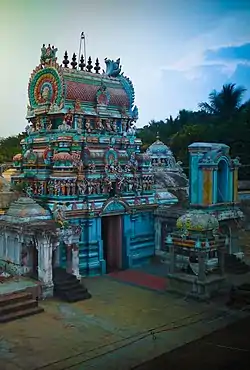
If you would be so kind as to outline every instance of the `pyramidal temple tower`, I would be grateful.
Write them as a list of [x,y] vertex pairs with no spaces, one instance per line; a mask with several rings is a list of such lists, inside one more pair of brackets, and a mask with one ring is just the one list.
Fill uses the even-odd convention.
[[106,71],[100,74],[100,67],[98,58],[93,64],[91,57],[86,61],[82,56],[77,64],[75,53],[70,62],[66,51],[62,65],[57,64],[56,47],[42,45],[40,63],[31,74],[28,87],[29,105],[27,109],[27,119],[29,124],[26,128],[27,136],[21,142],[22,152],[14,156],[13,160],[16,171],[12,179],[15,185],[24,188],[26,193],[51,213],[53,218],[60,227],[62,238],[56,253],[56,261],[60,266],[72,270],[75,275],[95,275],[142,264],[155,254],[154,211],[159,204],[176,202],[172,196],[163,198],[157,195],[154,190],[154,177],[151,170],[150,157],[140,152],[141,140],[136,137],[135,123],[138,118],[138,108],[134,105],[135,97],[133,84],[121,71],[120,60],[105,59]]

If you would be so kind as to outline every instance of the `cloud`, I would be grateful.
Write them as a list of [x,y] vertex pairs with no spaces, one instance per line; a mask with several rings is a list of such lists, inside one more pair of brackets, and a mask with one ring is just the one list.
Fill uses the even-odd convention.
[[250,62],[250,42],[239,46],[222,47],[222,48],[215,50],[211,50],[211,49],[206,51],[204,56],[206,60],[211,61],[211,60],[215,61],[216,60],[233,61],[244,62],[242,61]]
[[[250,10],[246,10],[242,11],[237,11],[232,15],[228,15],[221,19],[216,25],[212,27],[206,32],[200,34],[187,42],[183,48],[183,57],[176,61],[170,65],[163,66],[161,69],[169,70],[169,69],[181,71],[189,71],[192,69],[205,64],[208,65],[212,65],[218,63],[219,59],[208,59],[207,56],[208,51],[211,53],[222,49],[240,47],[243,45],[248,45],[250,42],[250,29],[249,24]],[[236,69],[231,67],[232,73]]]

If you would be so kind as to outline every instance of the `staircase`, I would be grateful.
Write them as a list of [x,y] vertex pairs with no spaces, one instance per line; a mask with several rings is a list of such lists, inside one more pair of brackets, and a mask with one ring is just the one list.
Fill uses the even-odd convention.
[[29,316],[40,313],[44,311],[44,309],[38,306],[38,301],[33,299],[32,294],[26,292],[17,293],[7,294],[0,297],[0,323],[3,323]]
[[59,268],[55,268],[53,272],[54,279],[54,295],[64,301],[69,302],[75,302],[80,301],[91,298],[91,295],[85,287],[76,277],[77,276],[67,273],[65,269]]
[[245,263],[235,256],[236,255],[230,254],[226,254],[225,257],[225,269],[227,273],[238,274],[244,274],[250,271],[250,266]]

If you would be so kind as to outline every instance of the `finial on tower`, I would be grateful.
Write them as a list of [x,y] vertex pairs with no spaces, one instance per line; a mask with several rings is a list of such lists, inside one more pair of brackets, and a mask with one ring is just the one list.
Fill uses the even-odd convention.
[[159,140],[160,138],[159,131],[157,131],[156,136],[156,140]]

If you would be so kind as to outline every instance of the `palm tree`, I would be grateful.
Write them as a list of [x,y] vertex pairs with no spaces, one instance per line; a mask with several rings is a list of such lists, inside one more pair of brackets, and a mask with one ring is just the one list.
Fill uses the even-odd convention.
[[198,105],[201,110],[214,115],[225,118],[231,118],[241,108],[243,96],[246,90],[244,87],[240,86],[236,87],[236,85],[232,83],[228,83],[230,84],[225,84],[220,92],[213,90],[209,95],[209,103],[205,102],[202,102]]

